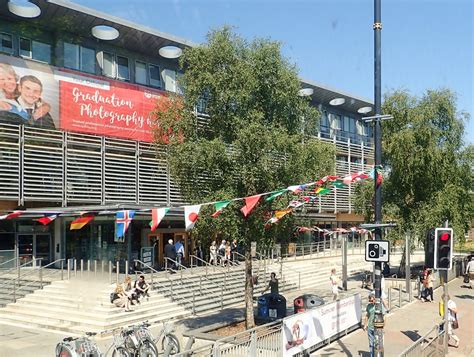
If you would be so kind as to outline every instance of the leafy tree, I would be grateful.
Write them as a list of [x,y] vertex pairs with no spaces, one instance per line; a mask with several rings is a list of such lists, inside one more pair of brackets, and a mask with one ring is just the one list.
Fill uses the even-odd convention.
[[[442,226],[447,219],[450,226],[454,228],[456,238],[462,241],[474,215],[474,204],[472,192],[474,159],[472,146],[463,147],[464,124],[469,114],[457,112],[455,95],[450,90],[441,90],[429,90],[420,98],[410,95],[406,90],[396,90],[385,95],[382,112],[393,115],[393,119],[383,123],[383,164],[386,171],[386,179],[383,185],[384,218],[391,217],[397,220],[403,231],[409,230],[422,240],[429,228]],[[373,187],[359,187],[357,211],[371,217],[372,211]]]
[[[274,41],[258,39],[248,43],[227,27],[209,33],[207,43],[186,50],[180,60],[184,71],[182,82],[185,92],[184,98],[173,98],[155,111],[156,123],[155,138],[156,144],[168,146],[166,151],[171,173],[186,201],[195,204],[246,197],[285,188],[292,184],[310,182],[334,171],[334,147],[309,138],[318,124],[319,112],[311,106],[308,99],[298,96],[300,85],[296,69],[280,54],[280,45]],[[245,249],[246,265],[246,286],[247,328],[254,326],[253,307],[252,265],[250,254],[250,242],[255,241],[260,245],[269,243],[291,231],[294,217],[289,215],[276,225],[265,229],[265,223],[271,215],[273,210],[285,207],[291,197],[287,194],[271,203],[261,199],[259,204],[246,219],[239,210],[243,205],[243,201],[236,201],[224,209],[223,213],[216,218],[209,217],[214,210],[212,206],[205,207],[191,234],[206,244],[217,237],[238,240],[240,246]],[[195,116],[194,111],[197,104],[204,99],[209,117],[205,121]]]

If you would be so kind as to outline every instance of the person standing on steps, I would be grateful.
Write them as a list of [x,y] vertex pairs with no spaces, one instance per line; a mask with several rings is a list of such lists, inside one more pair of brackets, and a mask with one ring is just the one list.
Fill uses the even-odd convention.
[[[175,262],[176,259],[176,250],[174,245],[173,244],[173,240],[171,239],[169,239],[168,244],[165,246],[164,251],[165,258],[168,258]],[[174,263],[170,261],[166,261],[165,266],[169,266],[169,268],[173,268],[174,267]]]
[[333,297],[333,301],[337,300],[339,296],[339,280],[336,274],[336,270],[334,267],[331,271],[330,280],[331,290]]
[[185,253],[185,251],[184,246],[180,240],[178,240],[175,244],[176,255],[176,259],[178,264],[178,269],[181,269],[182,267],[182,263]]

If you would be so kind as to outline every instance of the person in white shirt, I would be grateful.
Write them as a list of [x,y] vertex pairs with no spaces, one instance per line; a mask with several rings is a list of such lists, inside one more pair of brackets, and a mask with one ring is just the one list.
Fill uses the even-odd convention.
[[[448,311],[448,344],[450,339],[454,340],[455,344],[451,346],[458,348],[460,343],[460,341],[459,337],[454,334],[454,329],[458,327],[453,325],[456,324],[457,326],[457,315],[458,311],[456,303],[452,300],[451,299],[449,295],[447,295],[447,299],[448,301],[447,305]],[[442,298],[444,302],[444,294]]]
[[336,274],[336,270],[334,267],[331,271],[330,279],[331,289],[333,297],[333,301],[337,300],[339,295],[339,289],[338,284],[339,286],[339,280]]
[[472,256],[466,267],[466,269],[465,274],[468,276],[469,280],[469,286],[472,290],[472,279],[474,279],[474,256]]

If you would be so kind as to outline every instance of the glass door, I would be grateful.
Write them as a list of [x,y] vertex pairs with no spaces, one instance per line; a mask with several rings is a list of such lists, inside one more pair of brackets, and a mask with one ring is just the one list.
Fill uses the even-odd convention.
[[33,247],[34,235],[32,234],[18,234],[18,252],[19,256],[20,264],[23,264],[28,262],[32,260],[34,253]]
[[41,265],[43,266],[48,264],[51,260],[50,261],[51,251],[51,235],[49,234],[35,234],[34,245],[34,254],[36,258],[42,258]]

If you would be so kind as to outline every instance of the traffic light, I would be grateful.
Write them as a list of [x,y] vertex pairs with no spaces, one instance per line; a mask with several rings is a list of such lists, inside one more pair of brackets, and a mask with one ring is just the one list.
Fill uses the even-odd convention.
[[434,250],[435,232],[435,228],[430,228],[426,233],[425,243],[424,247],[425,251],[425,263],[424,265],[428,268],[434,268]]
[[434,257],[434,268],[440,270],[450,270],[452,267],[453,238],[453,230],[450,228],[435,228]]

